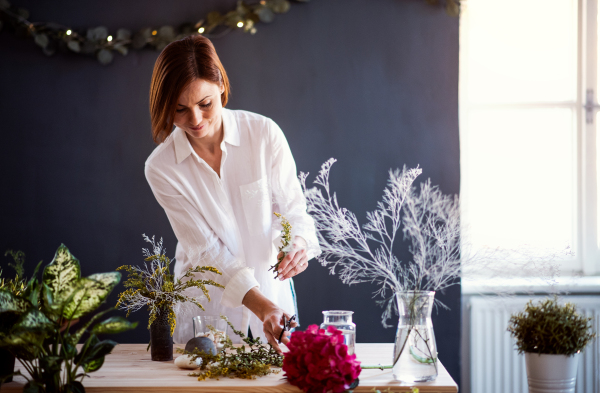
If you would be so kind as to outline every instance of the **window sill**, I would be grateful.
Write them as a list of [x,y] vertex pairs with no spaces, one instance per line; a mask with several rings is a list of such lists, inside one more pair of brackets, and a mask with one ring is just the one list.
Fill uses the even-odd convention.
[[581,277],[572,276],[568,277],[560,277],[555,280],[555,284],[551,285],[547,280],[536,278],[507,278],[485,279],[463,279],[461,283],[463,295],[492,294],[521,294],[544,293],[553,293],[557,292],[575,294],[600,294],[600,276],[589,276]]

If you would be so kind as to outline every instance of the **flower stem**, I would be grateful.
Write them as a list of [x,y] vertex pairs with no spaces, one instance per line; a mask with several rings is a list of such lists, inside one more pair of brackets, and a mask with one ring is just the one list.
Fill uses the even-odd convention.
[[387,369],[392,369],[393,367],[393,365],[384,365],[378,364],[380,365],[361,365],[361,369],[378,369],[382,370]]

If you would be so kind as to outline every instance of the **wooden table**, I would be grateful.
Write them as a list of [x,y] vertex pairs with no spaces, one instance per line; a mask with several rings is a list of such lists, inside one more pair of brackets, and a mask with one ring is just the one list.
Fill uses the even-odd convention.
[[[190,392],[194,391],[213,392],[302,392],[297,388],[290,385],[283,379],[283,372],[251,380],[223,378],[219,380],[198,381],[197,378],[186,376],[190,371],[177,368],[172,362],[154,362],[150,360],[150,353],[146,351],[147,344],[119,344],[106,359],[104,365],[99,371],[91,373],[89,378],[85,378],[83,382],[87,392],[110,392],[114,393],[127,392]],[[435,381],[410,385],[402,384],[393,380],[391,369],[381,370],[362,370],[360,377],[360,386],[353,392],[373,392],[373,387],[384,393],[409,393],[412,385],[418,387],[420,393],[434,393],[458,392],[457,385],[440,362],[439,367],[439,375]],[[365,364],[391,363],[393,344],[359,344],[356,347],[357,358]],[[22,376],[16,376],[13,382],[2,385],[0,392],[21,392],[26,381]],[[19,361],[16,365],[21,368]],[[174,357],[180,356],[176,353]]]

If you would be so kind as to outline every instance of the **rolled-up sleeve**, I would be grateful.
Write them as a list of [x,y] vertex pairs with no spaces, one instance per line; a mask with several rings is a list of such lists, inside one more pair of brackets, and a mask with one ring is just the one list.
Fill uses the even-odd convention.
[[297,175],[295,162],[284,134],[276,123],[271,120],[269,122],[269,131],[271,139],[272,151],[272,187],[275,205],[274,209],[285,216],[292,225],[292,236],[300,236],[306,240],[308,249],[307,250],[308,258],[311,259],[319,255],[321,252],[316,234],[314,222],[312,218],[307,212],[306,201]]
[[165,211],[176,237],[183,247],[187,257],[187,263],[182,267],[184,271],[194,266],[211,265],[222,272],[222,276],[216,275],[215,281],[225,286],[221,301],[221,305],[232,308],[241,306],[245,295],[252,287],[259,287],[259,282],[255,279],[253,269],[246,266],[245,261],[234,256],[212,230],[200,212],[177,190],[176,185],[169,181],[167,177],[157,169],[146,164],[145,175],[155,197]]

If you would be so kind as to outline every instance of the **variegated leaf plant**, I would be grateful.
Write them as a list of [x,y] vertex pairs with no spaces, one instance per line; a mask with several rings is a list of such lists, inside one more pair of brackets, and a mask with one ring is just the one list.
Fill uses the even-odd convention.
[[[131,323],[122,317],[112,317],[99,322],[98,320],[113,308],[97,312],[98,307],[102,304],[121,278],[120,272],[93,274],[87,277],[81,277],[81,269],[79,261],[72,255],[66,246],[60,245],[53,260],[45,267],[40,282],[36,277],[40,264],[36,269],[33,276],[18,294],[0,287],[0,345],[13,353],[27,372],[22,375],[29,381],[24,388],[29,392],[65,392],[69,391],[85,392],[82,381],[87,374],[97,370],[102,366],[105,357],[117,343],[110,340],[100,340],[97,335],[119,333],[135,328],[138,323]],[[89,336],[79,351],[76,346],[86,331]],[[78,319],[86,316],[87,322],[74,326]]]

